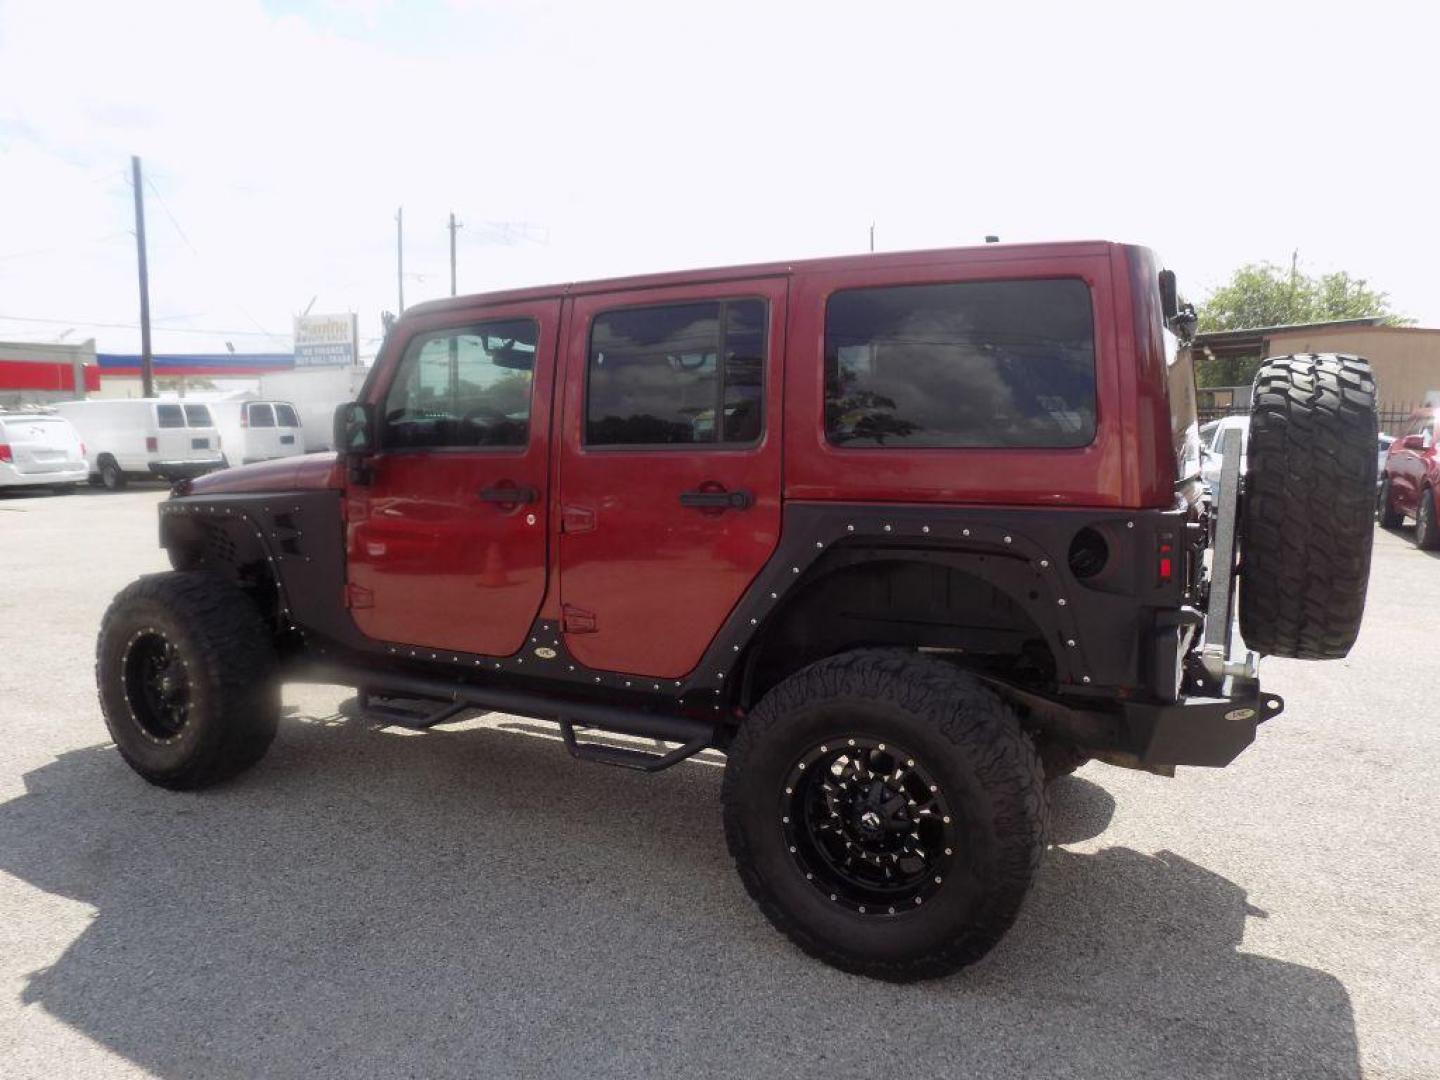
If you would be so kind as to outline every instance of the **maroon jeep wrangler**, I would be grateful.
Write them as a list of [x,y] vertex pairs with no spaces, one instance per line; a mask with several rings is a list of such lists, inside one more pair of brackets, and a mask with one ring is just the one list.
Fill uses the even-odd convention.
[[[849,970],[899,981],[945,974],[983,957],[1013,922],[1045,847],[1046,781],[1090,760],[1169,774],[1178,765],[1225,766],[1283,706],[1257,683],[1255,654],[1336,659],[1352,646],[1363,610],[1373,529],[1375,388],[1364,360],[1323,354],[1270,359],[1258,375],[1244,477],[1233,451],[1212,498],[1203,497],[1188,337],[1194,314],[1145,248],[1093,242],[861,256],[535,288],[421,304],[392,326],[359,400],[338,409],[335,454],[248,466],[181,483],[160,511],[160,535],[175,572],[141,578],[118,595],[100,630],[97,673],[103,712],[121,755],[150,782],[181,790],[216,783],[259,761],[276,735],[282,680],[354,685],[364,718],[422,728],[485,709],[556,721],[574,757],[654,772],[711,748],[727,755],[722,793],[727,841],[746,887],[771,921],[810,954]],[[1232,647],[1232,603],[1245,641]]]

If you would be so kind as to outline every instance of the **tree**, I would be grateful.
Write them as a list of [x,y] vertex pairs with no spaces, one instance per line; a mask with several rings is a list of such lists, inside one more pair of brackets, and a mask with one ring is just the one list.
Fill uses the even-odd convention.
[[[1236,270],[1229,281],[1216,289],[1200,304],[1198,329],[1201,333],[1378,316],[1393,326],[1412,322],[1392,312],[1387,294],[1373,289],[1366,279],[1353,277],[1343,270],[1311,277],[1294,267],[1287,269],[1268,262],[1247,264]],[[1251,380],[1261,357],[1257,356],[1198,361],[1197,369],[1200,385],[1237,385]]]

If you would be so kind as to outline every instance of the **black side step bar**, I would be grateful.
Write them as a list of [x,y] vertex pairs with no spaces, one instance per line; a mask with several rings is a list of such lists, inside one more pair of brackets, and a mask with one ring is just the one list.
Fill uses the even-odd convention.
[[708,748],[711,741],[710,734],[704,734],[664,754],[597,743],[581,743],[575,737],[575,724],[563,718],[559,722],[567,749],[575,759],[649,772],[658,772],[690,758]]
[[[444,680],[344,666],[328,666],[297,672],[292,679],[359,687],[361,712],[402,726],[423,729],[448,720],[470,709],[496,711],[560,723],[568,750],[579,759],[651,771],[667,768],[708,748],[721,746],[717,725],[685,717],[649,712],[638,708],[591,701],[566,700],[524,690],[459,683]],[[683,744],[664,755],[577,741],[576,727]],[[376,702],[372,698],[399,698],[419,704],[433,703],[433,710]]]
[[474,707],[464,702],[432,702],[428,700],[413,703],[430,708],[413,708],[408,705],[415,700],[408,697],[395,699],[384,693],[367,688],[361,688],[358,693],[358,708],[360,716],[415,730],[425,730],[452,719]]

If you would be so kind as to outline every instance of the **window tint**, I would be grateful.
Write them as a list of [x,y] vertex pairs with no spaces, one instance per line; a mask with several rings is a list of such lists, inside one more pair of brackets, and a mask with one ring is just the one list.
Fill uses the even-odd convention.
[[186,404],[184,410],[189,427],[209,427],[213,426],[212,418],[207,406]]
[[767,320],[764,300],[727,300],[605,312],[594,318],[590,338],[585,442],[589,445],[742,444],[758,441],[763,429],[763,390]]
[[282,427],[301,427],[297,413],[290,404],[277,402],[273,405],[278,425]]
[[844,291],[831,296],[826,313],[826,431],[831,443],[849,446],[972,447],[1076,447],[1091,443],[1095,432],[1095,364],[1092,311],[1088,287],[1082,281],[1063,279],[904,286]]
[[455,447],[518,447],[526,444],[538,326],[533,320],[516,319],[485,323],[460,330],[448,330],[418,335],[410,341],[385,403],[383,445],[389,448]]
[[247,405],[249,427],[275,427],[275,416],[272,407],[267,403],[251,403]]
[[157,423],[160,428],[181,428],[185,426],[185,420],[181,407],[177,404],[162,403],[156,405],[156,411]]

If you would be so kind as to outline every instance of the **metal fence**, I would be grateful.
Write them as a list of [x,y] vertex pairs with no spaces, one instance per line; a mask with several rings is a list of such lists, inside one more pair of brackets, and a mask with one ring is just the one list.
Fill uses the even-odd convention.
[[[1410,419],[1417,406],[1406,406],[1379,409],[1377,413],[1380,431],[1389,434],[1396,434],[1409,425]],[[1202,407],[1197,410],[1199,421],[1202,425],[1209,422],[1231,416],[1247,416],[1251,412],[1248,406],[1232,406],[1228,407],[1210,408]]]

